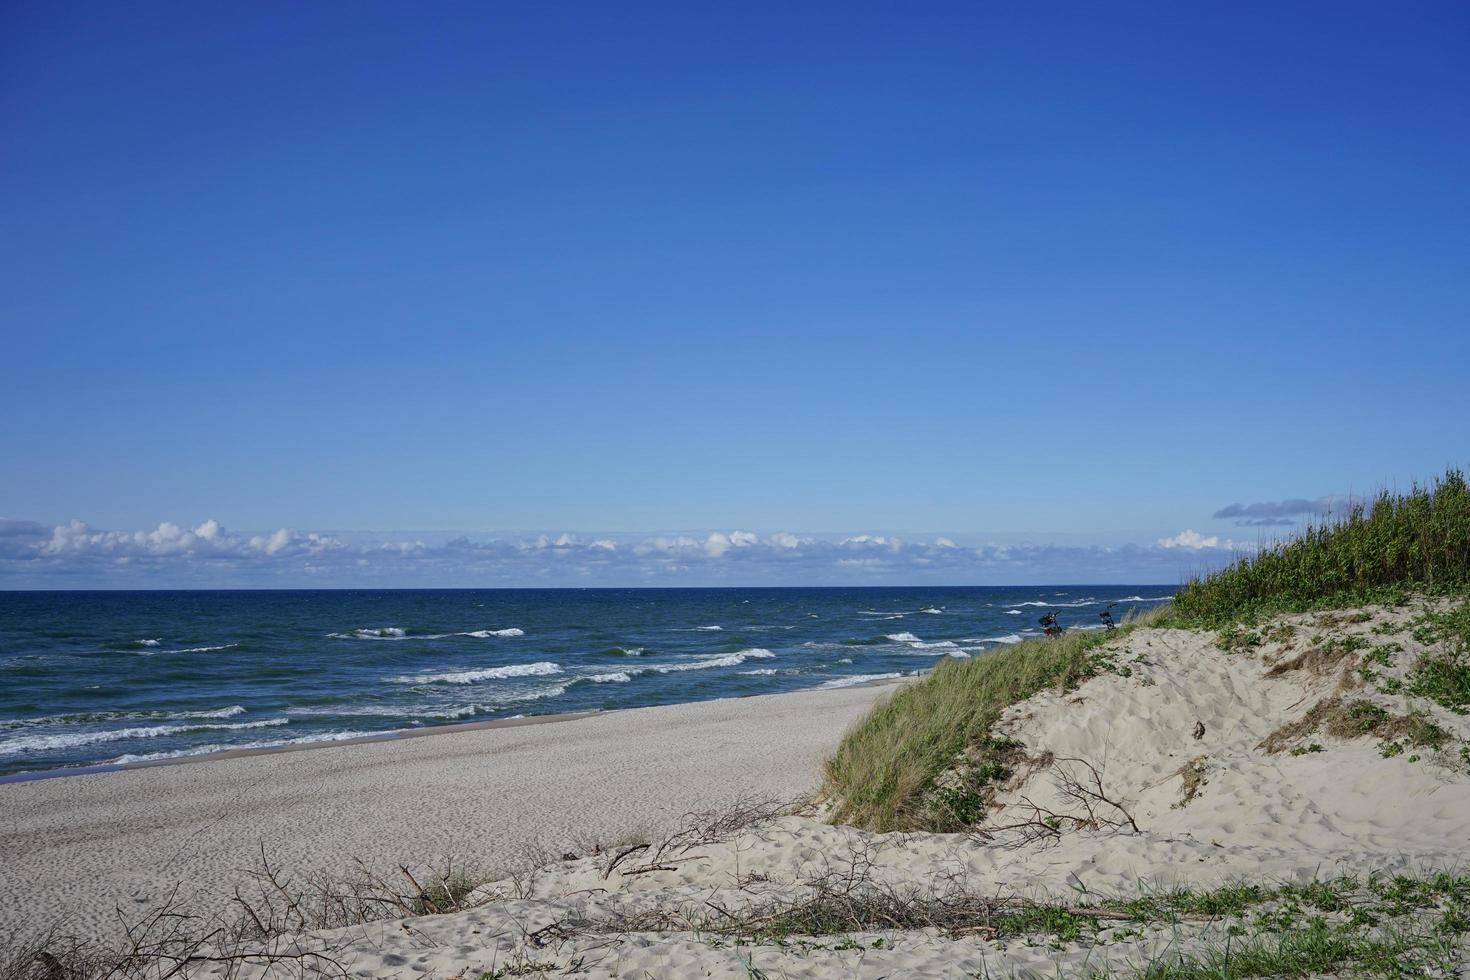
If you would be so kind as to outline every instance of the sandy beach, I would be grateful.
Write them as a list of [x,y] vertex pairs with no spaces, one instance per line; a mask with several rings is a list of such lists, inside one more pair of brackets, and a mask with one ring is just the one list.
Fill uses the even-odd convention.
[[559,851],[586,840],[664,831],[683,814],[750,795],[790,799],[813,790],[820,759],[834,748],[843,733],[891,684],[636,709],[547,724],[464,730],[427,737],[217,759],[182,764],[0,785],[0,933],[37,931],[62,921],[69,931],[106,935],[116,930],[115,907],[137,912],[153,905],[175,885],[190,907],[216,911],[264,846],[273,861],[293,874],[344,871],[354,859],[422,868],[445,859],[486,872],[517,862],[534,847]]
[[[549,863],[536,874],[482,884],[453,913],[360,924],[283,940],[280,950],[314,949],[336,968],[361,976],[818,977],[1132,976],[1162,957],[1252,957],[1259,975],[1280,975],[1293,962],[1341,965],[1376,956],[1407,976],[1459,976],[1470,963],[1454,944],[1470,884],[1463,876],[1464,844],[1470,831],[1470,783],[1465,776],[1470,719],[1404,691],[1405,680],[1438,641],[1414,628],[1416,617],[1445,607],[1432,605],[1278,617],[1246,638],[1189,629],[1140,629],[1100,648],[1106,659],[1096,676],[1069,690],[1044,690],[1005,711],[996,733],[1027,752],[998,786],[990,820],[971,833],[873,833],[828,822],[819,810],[700,830],[628,858],[605,850]],[[880,691],[770,699],[773,715],[751,702],[647,711],[578,724],[576,738],[524,747],[528,793],[544,778],[537,798],[564,800],[564,811],[537,817],[557,832],[571,833],[575,812],[615,827],[663,819],[677,809],[660,789],[628,793],[626,781],[689,770],[682,797],[720,798],[716,777],[776,792],[810,785],[819,748]],[[683,719],[662,749],[644,749],[611,779],[576,755],[672,715]],[[364,807],[375,770],[351,754],[306,753],[312,773],[327,776],[332,757],[359,768],[327,777],[332,804]],[[783,743],[786,732],[807,740],[771,756],[792,768],[762,776],[761,753]],[[337,848],[364,835],[339,828],[303,836]],[[423,846],[495,839],[484,829],[419,843]],[[249,965],[248,975],[291,976],[296,963]],[[500,802],[472,812],[509,820],[516,810]],[[402,799],[429,787],[383,780]],[[404,839],[408,819],[373,817]],[[696,739],[712,753],[699,762],[682,749]],[[514,819],[504,837],[516,840],[534,828]],[[54,870],[74,844],[35,865]],[[317,803],[278,811],[326,816]],[[460,756],[436,747],[444,772]],[[200,832],[218,843],[231,836],[210,825]],[[719,755],[733,766],[719,774],[708,761]],[[119,832],[96,835],[110,846],[127,839]],[[258,834],[260,820],[236,820]]]

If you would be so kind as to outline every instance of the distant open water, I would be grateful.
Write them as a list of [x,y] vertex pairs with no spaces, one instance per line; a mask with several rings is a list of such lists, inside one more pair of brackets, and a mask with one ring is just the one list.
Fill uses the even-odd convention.
[[107,592],[0,593],[0,775],[97,764],[159,760],[219,751],[337,740],[427,726],[571,711],[602,710],[851,685],[923,672],[942,657],[972,657],[1039,633],[1038,617],[1053,609],[1068,628],[1099,628],[1098,613],[1113,602],[1116,617],[1166,601],[1172,589],[1160,586],[804,589]]

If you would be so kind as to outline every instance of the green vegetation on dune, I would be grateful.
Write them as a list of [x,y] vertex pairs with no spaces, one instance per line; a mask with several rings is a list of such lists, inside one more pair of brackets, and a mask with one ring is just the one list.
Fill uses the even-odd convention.
[[1428,486],[1416,486],[1405,494],[1383,492],[1369,505],[1356,505],[1341,519],[1308,528],[1299,536],[1270,546],[1219,571],[1189,581],[1174,599],[1174,614],[1185,620],[1218,623],[1264,613],[1350,606],[1400,595],[1407,591],[1446,592],[1470,588],[1470,489],[1461,470],[1452,469]]
[[[1096,647],[1119,634],[1089,633],[1029,641],[970,660],[942,662],[930,675],[876,706],[845,738],[825,768],[825,793],[834,803],[836,820],[872,830],[954,830],[983,820],[988,794],[1010,774],[1013,761],[1024,757],[1023,747],[998,743],[991,730],[1005,709],[1047,688],[1070,688],[1108,666]],[[1356,505],[1345,515],[1185,584],[1171,605],[1147,617],[1166,626],[1220,629],[1219,642],[1228,649],[1245,649],[1274,638],[1238,625],[1272,613],[1355,606],[1420,593],[1443,595],[1470,591],[1470,489],[1461,470],[1451,469],[1434,482],[1402,494],[1383,492],[1368,506]],[[1420,661],[1404,688],[1456,711],[1470,710],[1470,604],[1449,611],[1427,615],[1419,629],[1438,644],[1439,652]],[[957,773],[963,776],[958,787],[949,784]]]
[[940,774],[953,766],[959,754],[990,739],[990,730],[1005,708],[1048,688],[1067,689],[1095,673],[1094,649],[1113,635],[1098,631],[1028,641],[969,660],[946,659],[922,680],[899,690],[892,698],[877,705],[845,738],[825,767],[826,795],[836,803],[835,820],[877,831],[912,829],[920,823],[919,805]]

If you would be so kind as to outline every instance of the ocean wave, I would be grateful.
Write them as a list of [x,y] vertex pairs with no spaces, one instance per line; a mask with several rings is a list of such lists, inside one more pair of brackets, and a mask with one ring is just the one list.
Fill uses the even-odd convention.
[[1016,633],[1012,633],[1001,636],[969,638],[964,638],[959,642],[966,643],[991,643],[1014,644],[1022,642],[1023,637]]
[[418,684],[446,683],[451,684],[469,684],[484,680],[529,676],[541,676],[559,674],[563,672],[559,664],[549,662],[535,662],[537,663],[513,665],[491,668],[434,674],[405,675],[393,678],[395,683]]
[[645,648],[637,647],[631,647],[627,648],[619,647],[612,648],[616,654],[635,657],[642,656]]
[[381,628],[359,628],[347,633],[337,632],[327,634],[329,638],[340,639],[406,639],[407,633],[405,629],[394,627],[383,627]]
[[819,689],[835,689],[856,686],[879,680],[895,679],[903,676],[899,671],[879,674],[853,675],[827,681],[819,685]]
[[71,725],[136,720],[224,719],[244,714],[247,710],[241,705],[232,705],[225,708],[201,710],[109,712],[89,712],[44,716],[35,718],[0,720],[0,731],[48,725]]
[[1022,610],[1018,609],[1010,609],[1006,610],[1006,614],[1013,615],[1023,615]]
[[133,641],[130,645],[151,648],[160,646],[162,639],[155,638],[153,639],[141,639]]
[[416,715],[444,717],[435,713],[441,709],[436,705],[409,706],[368,704],[345,704],[314,706],[301,706],[284,709],[284,714],[293,717],[350,717],[359,716],[382,717],[404,717]]
[[913,650],[922,651],[933,651],[937,653],[953,649],[957,646],[953,641],[945,640],[930,642],[925,641],[911,633],[905,632],[896,634],[887,635],[886,639],[898,643],[903,643]]
[[753,648],[730,654],[704,658],[683,663],[651,664],[642,670],[663,674],[696,670],[737,666],[749,659],[768,659],[776,656],[773,652],[760,648]]
[[774,668],[760,668],[752,670],[738,672],[745,676],[766,676],[775,675],[778,671]]
[[327,634],[328,638],[339,639],[383,640],[435,640],[460,636],[484,639],[494,637],[517,637],[525,635],[523,630],[518,628],[486,629],[470,631],[423,634],[413,634],[404,629],[396,627],[384,627],[380,628],[360,628],[347,633],[337,632]]
[[706,626],[700,626],[689,628],[682,631],[722,631],[723,627],[719,625],[708,625]]
[[1014,603],[1014,605],[1022,607],[1027,606],[1049,608],[1073,608],[1099,604],[1101,600],[1090,598],[1073,602],[1061,602],[1027,601]]
[[239,643],[228,643],[230,644],[215,645],[169,650],[150,649],[144,653],[145,656],[199,653],[214,652],[238,647]]
[[625,683],[629,682],[633,679],[633,675],[628,672],[621,672],[615,672],[589,675],[580,679],[593,683]]
[[546,699],[560,696],[567,691],[569,684],[559,684],[549,687],[536,689],[519,693],[509,694],[497,697],[497,701],[502,704]]
[[1167,601],[1173,598],[1173,596],[1145,597],[1135,595],[1115,600],[1112,600],[1116,602],[1146,602]]
[[917,612],[927,614],[933,614],[935,615],[942,614],[944,610],[940,607],[934,607],[930,606],[922,609]]
[[465,705],[460,707],[434,712],[423,712],[433,718],[450,720],[474,716],[482,709],[477,705]]
[[971,653],[963,650],[955,650],[949,652],[947,656],[957,659],[971,659]]
[[234,744],[220,743],[167,752],[139,754],[127,754],[108,760],[106,764],[124,764],[207,755],[222,751],[241,750],[261,750],[313,743],[326,743],[358,738],[392,735],[397,731],[345,731],[319,734],[294,738]]
[[223,724],[168,725],[46,735],[25,736],[0,742],[0,756],[26,752],[73,748],[114,741],[134,740],[210,731],[234,731],[272,727],[289,724],[288,718],[277,718],[251,722]]

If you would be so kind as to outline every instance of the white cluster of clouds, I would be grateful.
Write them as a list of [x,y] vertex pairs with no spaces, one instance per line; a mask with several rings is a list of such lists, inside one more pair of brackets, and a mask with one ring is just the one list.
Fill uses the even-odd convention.
[[1206,536],[1192,529],[1187,529],[1171,537],[1160,538],[1156,542],[1157,546],[1166,549],[1180,549],[1192,551],[1214,550],[1221,549],[1234,552],[1253,550],[1253,546],[1227,538],[1223,539],[1216,535]]
[[232,532],[213,519],[192,527],[166,522],[149,531],[99,530],[79,521],[50,527],[32,521],[0,520],[0,586],[40,588],[58,586],[119,587],[350,586],[750,585],[1124,583],[1168,583],[1231,558],[1241,545],[1188,530],[1149,545],[1035,544],[963,542],[963,536],[903,536],[869,533],[840,536],[724,530],[644,535],[582,535],[570,532],[488,537],[299,532],[284,527],[270,532]]
[[78,520],[52,528],[48,538],[34,545],[36,557],[81,557],[146,558],[186,556],[236,558],[253,556],[290,557],[319,554],[346,546],[335,538],[312,533],[302,534],[283,528],[268,534],[230,535],[217,521],[210,519],[191,529],[167,521],[150,531],[99,531]]

